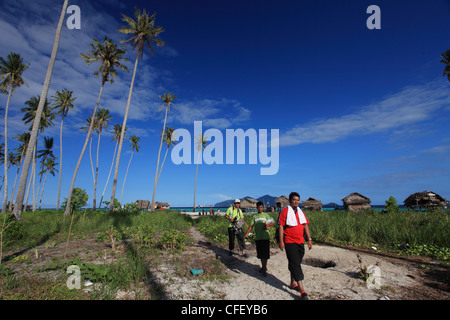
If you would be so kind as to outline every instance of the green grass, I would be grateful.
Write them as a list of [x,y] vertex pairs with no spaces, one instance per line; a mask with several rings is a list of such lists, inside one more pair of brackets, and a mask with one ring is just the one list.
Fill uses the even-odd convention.
[[[328,211],[320,212],[306,211],[305,213],[310,222],[309,227],[314,242],[337,245],[352,245],[370,248],[374,246],[380,249],[411,255],[422,255],[445,261],[450,260],[450,224],[449,219],[450,211],[424,212],[403,211],[387,213],[375,210],[369,210],[361,212],[337,211]],[[227,228],[228,220],[220,216],[203,216],[196,219],[197,229],[203,234],[212,240],[222,244],[228,242]],[[251,216],[244,216],[247,222],[251,221]],[[277,219],[279,213],[272,213],[273,218]],[[273,239],[275,227],[272,227],[271,234]]]
[[[169,251],[175,253],[183,249],[188,237],[184,234],[192,225],[192,219],[175,211],[165,210],[151,213],[136,211],[121,211],[113,212],[82,210],[69,217],[64,217],[62,212],[48,211],[29,212],[23,213],[23,222],[13,222],[3,233],[3,259],[0,268],[0,299],[114,299],[116,293],[120,290],[135,292],[137,297],[157,299],[161,296],[161,289],[155,284],[149,289],[148,281],[152,277],[148,269]],[[80,266],[83,281],[89,280],[100,285],[89,293],[78,290],[69,290],[66,285],[67,276],[66,268],[73,264]],[[116,250],[101,245],[98,253],[93,249],[96,242],[108,242],[112,244],[111,237],[116,243]],[[87,240],[74,245],[65,258],[66,240]],[[38,268],[34,265],[42,260],[38,256],[42,253],[47,259],[44,266]],[[104,255],[108,260],[98,263]],[[122,239],[127,239],[126,243],[118,241]],[[4,223],[1,217],[0,226]],[[53,257],[48,261],[50,253]]]
[[[152,230],[156,232],[161,232],[174,229],[177,230],[187,230],[192,224],[192,219],[187,216],[178,214],[178,211],[165,210],[152,213],[137,211],[130,211],[121,210],[114,212],[85,210],[77,212],[73,217],[72,226],[70,226],[72,217],[64,217],[61,211],[46,211],[24,212],[22,216],[23,222],[13,222],[3,234],[3,250],[17,250],[27,247],[33,247],[49,241],[66,241],[70,227],[71,239],[83,239],[93,234],[105,232],[112,226],[122,233],[141,226],[151,226]],[[3,223],[3,218],[0,222]]]

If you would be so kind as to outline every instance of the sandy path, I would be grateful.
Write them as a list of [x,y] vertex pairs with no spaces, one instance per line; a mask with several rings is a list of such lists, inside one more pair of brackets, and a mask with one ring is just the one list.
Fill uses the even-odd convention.
[[[394,259],[366,253],[359,253],[363,264],[367,266],[377,265],[380,274],[378,286],[368,287],[367,283],[359,277],[360,267],[356,251],[334,247],[313,245],[313,250],[306,250],[302,267],[305,275],[304,286],[311,299],[341,299],[362,300],[385,299],[450,299],[450,293],[437,289],[437,283],[430,283],[430,279],[425,279],[423,270],[420,270],[420,265],[399,259]],[[221,299],[230,300],[234,299],[243,300],[291,300],[298,299],[299,294],[288,287],[290,279],[285,253],[276,248],[271,248],[271,257],[268,263],[268,276],[264,277],[258,272],[260,265],[260,260],[256,258],[255,245],[247,245],[247,251],[250,257],[246,259],[236,252],[230,258],[227,246],[223,247],[211,243],[196,230],[192,227],[189,232],[194,242],[184,254],[186,258],[184,268],[189,269],[196,266],[186,265],[193,262],[193,257],[209,260],[217,259],[226,266],[224,273],[230,276],[228,281],[206,281],[199,278],[190,276],[184,277],[170,275],[171,266],[162,267],[158,270],[153,270],[157,281],[165,287],[167,299]],[[332,267],[324,268],[324,264],[331,261]]]

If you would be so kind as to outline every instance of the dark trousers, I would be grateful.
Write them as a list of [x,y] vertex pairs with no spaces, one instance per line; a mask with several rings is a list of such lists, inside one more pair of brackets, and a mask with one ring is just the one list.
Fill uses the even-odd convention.
[[230,251],[234,249],[235,237],[236,236],[238,240],[238,243],[240,250],[245,250],[245,245],[244,234],[242,231],[235,233],[233,229],[234,228],[228,228],[229,242],[229,249]]
[[301,264],[305,251],[304,244],[289,243],[285,243],[285,248],[288,261],[288,268],[290,272],[292,277],[296,282],[304,280],[304,275],[302,271]]

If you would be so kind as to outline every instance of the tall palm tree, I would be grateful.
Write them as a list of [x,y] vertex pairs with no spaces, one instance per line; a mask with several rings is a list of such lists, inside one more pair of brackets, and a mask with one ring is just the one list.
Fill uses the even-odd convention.
[[135,151],[138,152],[140,148],[139,143],[140,138],[134,135],[132,135],[129,139],[129,140],[131,144],[131,148],[132,152],[130,158],[125,175],[121,192],[121,194],[119,202],[121,203],[126,180],[128,172],[129,167],[131,163],[132,158]]
[[110,114],[110,110],[104,108],[100,108],[97,112],[96,117],[96,121],[95,119],[97,130],[98,136],[98,140],[96,158],[96,165],[95,174],[94,189],[93,206],[93,210],[96,210],[96,194],[98,178],[98,172],[99,152],[100,140],[103,129],[108,127],[108,121],[110,121],[112,117]]
[[446,65],[444,69],[443,76],[447,75],[448,81],[450,81],[450,49],[448,50],[446,50],[443,54],[442,52],[441,57],[444,59],[440,61],[441,63]]
[[159,110],[164,106],[165,106],[165,116],[164,121],[159,150],[158,153],[157,163],[155,177],[153,193],[151,210],[155,209],[154,203],[155,205],[155,196],[158,177],[160,158],[161,150],[163,142],[165,129],[167,118],[168,112],[170,111],[170,107],[173,103],[172,102],[177,98],[173,95],[175,94],[168,93],[164,93],[164,95],[163,96],[159,95],[159,97],[163,102]]
[[41,117],[50,85],[53,70],[59,45],[62,27],[66,13],[66,11],[68,4],[68,0],[64,0],[64,1],[56,31],[54,43],[49,64],[41,93],[41,99],[39,103],[37,115],[34,122],[29,143],[26,154],[21,175],[19,182],[19,186],[13,214],[17,220],[21,221],[22,219],[21,215],[29,169],[31,162],[33,150],[33,146],[36,144],[39,126],[39,121]]
[[152,42],[158,46],[163,46],[164,42],[157,38],[159,34],[163,32],[163,28],[159,26],[155,26],[155,22],[156,12],[151,16],[148,15],[145,9],[141,12],[137,7],[135,10],[135,20],[122,14],[123,18],[121,19],[128,25],[119,29],[119,32],[132,35],[129,39],[122,42],[130,42],[137,51],[133,74],[130,86],[128,98],[122,128],[121,137],[119,143],[115,167],[114,177],[109,210],[113,212],[114,206],[115,192],[116,190],[118,175],[120,159],[122,148],[124,132],[126,125],[131,99],[139,58],[143,58],[144,47],[147,46],[153,56]]
[[[112,172],[112,169],[114,165],[114,162],[121,135],[122,127],[122,125],[116,124],[115,124],[112,132],[113,136],[112,141],[116,141],[115,148],[110,169],[105,186],[102,193],[100,201],[100,206],[101,206],[106,189],[109,182],[110,176]],[[125,130],[125,134],[124,137],[126,136],[126,132],[128,129],[126,126]]]
[[194,197],[193,212],[195,212],[195,208],[196,192],[197,176],[198,172],[198,167],[200,155],[202,153],[200,153],[202,149],[204,150],[208,144],[208,138],[202,133],[199,135],[200,136],[195,138],[196,142],[195,141],[196,147],[197,152],[198,150],[198,157],[197,162],[195,179],[194,192]]
[[45,186],[47,178],[48,173],[49,173],[53,176],[55,176],[55,173],[59,171],[56,169],[57,163],[55,163],[55,159],[51,158],[47,158],[47,159],[44,165],[43,169],[39,174],[42,176],[45,172],[45,176],[42,188],[39,204],[39,210],[41,210],[42,200]]
[[[25,83],[22,77],[23,73],[28,67],[28,65],[23,64],[23,58],[19,54],[11,52],[7,57],[6,61],[0,56],[0,78],[1,82],[0,86],[0,90],[4,92],[8,91],[8,97],[5,112],[5,118],[4,135],[5,139],[4,156],[6,158],[8,150],[8,131],[7,124],[9,105],[11,96],[15,91],[19,87]],[[5,182],[4,193],[4,197],[2,209],[2,213],[6,212],[7,203],[8,197],[8,192],[7,163],[5,160],[4,169],[4,176]]]
[[123,57],[126,51],[118,48],[116,43],[115,45],[112,40],[105,37],[102,43],[94,39],[94,43],[90,45],[92,49],[86,54],[81,54],[81,56],[88,65],[94,62],[101,62],[99,69],[93,74],[102,79],[101,80],[101,86],[97,101],[92,115],[89,129],[73,175],[68,197],[67,198],[67,206],[66,204],[64,215],[68,216],[70,213],[71,204],[70,204],[76,178],[77,174],[93,128],[95,117],[104,86],[108,82],[113,83],[115,78],[117,75],[117,68],[125,71],[129,71],[127,67],[120,62],[129,60]]
[[[35,204],[35,188],[36,162],[37,142],[38,134],[44,132],[45,128],[55,125],[52,123],[55,116],[53,112],[47,99],[45,99],[44,106],[40,116],[40,120],[38,124],[36,136],[36,140],[34,145],[29,144],[27,148],[31,147],[33,149],[32,160],[32,170],[30,182],[28,188],[27,195],[25,201],[25,209],[27,206],[28,198],[31,186],[33,190],[33,204]],[[20,110],[25,113],[22,120],[27,124],[31,123],[31,122],[35,123],[38,112],[40,101],[40,96],[36,96],[31,98],[25,102],[26,107],[25,107]],[[34,130],[34,123],[33,126],[30,126],[30,131]],[[30,139],[31,141],[32,131],[30,135]],[[20,180],[19,182],[19,188],[20,190]],[[18,195],[19,197],[19,190]]]
[[63,123],[65,118],[70,110],[74,110],[73,102],[78,98],[72,96],[74,92],[67,89],[63,89],[62,91],[57,91],[55,95],[52,98],[54,108],[58,110],[56,116],[61,115],[60,132],[60,152],[59,175],[58,194],[57,199],[56,210],[59,210],[61,187],[62,174],[63,152],[63,140],[62,136],[63,128]]
[[[38,151],[38,158],[41,158],[41,172],[44,170],[44,166],[46,161],[48,158],[53,159],[55,159],[55,157],[52,150],[54,146],[54,139],[51,137],[44,137],[44,149]],[[37,199],[33,199],[33,211],[37,210],[36,209],[38,199],[42,182],[42,173],[40,176],[36,198]]]

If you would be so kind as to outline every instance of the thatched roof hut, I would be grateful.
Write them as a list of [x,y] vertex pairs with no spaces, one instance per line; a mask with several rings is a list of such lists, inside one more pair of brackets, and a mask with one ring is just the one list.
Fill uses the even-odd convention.
[[311,197],[304,201],[302,201],[302,206],[305,210],[318,211],[322,211],[322,202],[314,198]]
[[289,198],[283,195],[275,199],[276,207],[277,209],[281,209],[287,207],[289,204]]
[[135,203],[138,207],[139,210],[149,210],[151,207],[151,202],[148,200],[137,200]]
[[170,204],[166,202],[156,202],[155,205],[155,209],[158,210],[166,210],[170,209]]
[[258,201],[258,200],[251,198],[245,198],[241,200],[240,204],[240,208],[243,209],[250,210],[255,209],[256,211],[257,207],[256,205]]
[[420,208],[431,209],[445,207],[447,204],[446,199],[439,195],[431,191],[424,191],[422,192],[418,192],[411,195],[404,200],[404,205],[411,209],[422,209]]
[[344,207],[344,209],[349,211],[356,212],[368,209],[372,209],[370,205],[371,201],[370,199],[360,194],[355,192],[350,194],[346,197],[342,199]]

